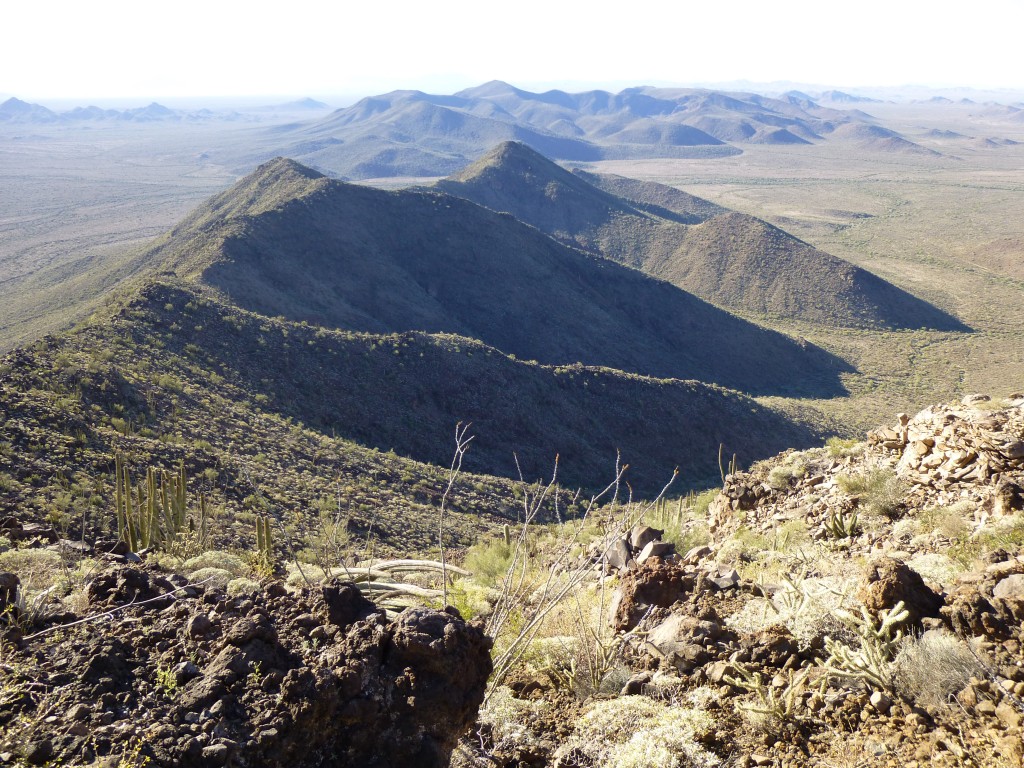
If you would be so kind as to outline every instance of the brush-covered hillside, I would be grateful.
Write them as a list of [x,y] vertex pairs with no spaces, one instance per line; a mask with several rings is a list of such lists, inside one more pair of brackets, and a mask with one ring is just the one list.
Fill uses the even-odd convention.
[[720,306],[762,316],[861,328],[924,328],[966,330],[956,318],[863,269],[824,252],[755,217],[723,209],[698,198],[656,184],[570,172],[521,143],[506,142],[456,175],[435,184],[436,188],[498,211],[505,211],[568,244],[599,254],[664,280]]
[[340,329],[376,333],[419,331],[454,334],[479,340],[516,357],[553,365],[581,363],[654,376],[705,381],[750,393],[826,396],[843,392],[837,376],[846,365],[823,351],[735,317],[674,286],[557,241],[517,219],[443,193],[415,191],[388,192],[331,180],[286,159],[269,162],[197,211],[150,249],[146,258],[161,271],[198,282],[241,307],[263,314]]
[[170,469],[184,461],[194,493],[202,490],[226,520],[218,529],[230,541],[247,540],[255,514],[270,514],[304,539],[317,524],[320,510],[343,514],[352,533],[365,537],[369,532],[389,550],[429,550],[453,443],[456,423],[469,424],[473,441],[464,461],[465,474],[448,501],[452,542],[465,544],[517,514],[519,494],[505,478],[549,479],[556,467],[563,487],[600,488],[615,478],[617,452],[630,467],[624,478],[637,494],[653,495],[680,470],[674,489],[705,487],[718,477],[719,446],[745,463],[791,444],[810,445],[821,436],[742,395],[698,382],[654,379],[579,366],[552,367],[518,361],[476,341],[455,336],[414,333],[375,335],[332,330],[262,316],[219,302],[184,284],[152,283],[121,306],[107,308],[83,328],[12,353],[0,360],[0,403],[5,419],[0,455],[0,513],[27,521],[49,520],[77,527],[85,519],[96,523],[112,505],[114,456],[121,453],[137,473],[152,465]]

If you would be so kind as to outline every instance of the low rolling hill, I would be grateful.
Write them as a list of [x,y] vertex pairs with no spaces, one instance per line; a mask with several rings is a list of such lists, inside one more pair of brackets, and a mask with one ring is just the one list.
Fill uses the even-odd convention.
[[[738,393],[695,382],[655,379],[582,366],[551,367],[517,360],[469,338],[419,333],[377,335],[327,329],[251,313],[220,301],[198,285],[166,280],[142,286],[105,308],[83,327],[0,357],[0,404],[6,420],[0,448],[0,510],[19,519],[97,523],[112,499],[113,456],[120,452],[133,467],[186,465],[194,490],[202,489],[219,516],[215,531],[221,544],[251,541],[253,516],[268,513],[296,540],[315,535],[319,510],[342,515],[353,538],[378,540],[386,551],[428,550],[433,545],[439,504],[452,451],[454,424],[470,422],[474,439],[463,466],[468,473],[457,485],[449,504],[450,542],[464,545],[515,516],[519,491],[501,477],[550,478],[558,456],[558,478],[563,487],[601,488],[614,477],[617,455],[631,466],[624,478],[635,493],[652,496],[680,469],[674,492],[714,483],[720,446],[744,462],[821,439],[817,429],[800,425]],[[573,513],[568,497],[561,512]]]

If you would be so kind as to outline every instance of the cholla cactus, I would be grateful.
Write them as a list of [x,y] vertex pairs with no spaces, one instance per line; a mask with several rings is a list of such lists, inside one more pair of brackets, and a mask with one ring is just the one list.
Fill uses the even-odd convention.
[[829,656],[824,666],[840,676],[861,679],[872,688],[892,691],[894,687],[894,672],[892,661],[905,634],[899,626],[910,617],[901,600],[892,609],[880,612],[878,623],[862,605],[860,617],[846,610],[837,611],[837,616],[857,632],[861,640],[860,648],[856,650],[830,637],[825,637],[825,646]]
[[736,671],[737,676],[725,675],[722,680],[728,684],[754,694],[756,699],[753,703],[743,703],[736,705],[739,709],[764,719],[772,724],[805,717],[804,708],[804,693],[811,690],[816,690],[823,695],[828,676],[822,676],[815,687],[811,685],[811,667],[798,670],[788,669],[786,685],[779,688],[766,683],[761,673],[752,671],[744,665],[735,662],[730,665]]

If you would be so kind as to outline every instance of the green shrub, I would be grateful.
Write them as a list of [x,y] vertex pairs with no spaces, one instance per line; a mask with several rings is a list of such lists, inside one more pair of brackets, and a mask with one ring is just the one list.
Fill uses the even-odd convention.
[[208,568],[222,569],[233,577],[241,577],[250,574],[250,569],[242,558],[232,553],[220,550],[210,550],[188,560],[182,566],[185,573],[194,576],[195,572]]
[[712,730],[714,722],[708,714],[699,710],[678,705],[674,706],[642,696],[626,696],[615,699],[595,702],[576,723],[573,734],[558,752],[579,761],[572,764],[605,768],[677,768],[720,765],[719,759],[699,745],[697,740]]
[[250,578],[242,577],[233,579],[227,584],[226,589],[227,594],[231,596],[254,593],[260,590],[260,583]]
[[863,454],[866,447],[866,443],[853,439],[845,439],[837,437],[831,437],[826,442],[825,447],[829,455],[834,458],[842,458],[859,456]]
[[896,517],[903,504],[906,492],[905,486],[892,469],[875,469],[865,474],[840,475],[836,478],[839,489],[848,495],[857,498],[861,509],[868,515],[883,516],[891,519]]
[[497,584],[503,580],[512,561],[515,546],[515,542],[508,542],[501,538],[475,544],[467,551],[463,567],[472,573],[474,580],[483,585]]
[[934,707],[948,704],[952,696],[966,686],[972,677],[984,678],[987,672],[986,667],[961,638],[943,630],[930,630],[917,637],[909,637],[904,640],[894,660],[896,689],[907,701],[919,702],[926,706]]
[[207,589],[225,589],[233,579],[233,575],[228,571],[224,569],[213,567],[206,567],[195,571],[190,574],[190,580],[194,583],[203,583]]
[[46,549],[33,548],[29,549],[10,549],[0,554],[0,572],[11,572],[17,575],[23,584],[30,584],[36,589],[44,589],[56,582],[60,575],[62,566],[62,561],[59,553]]

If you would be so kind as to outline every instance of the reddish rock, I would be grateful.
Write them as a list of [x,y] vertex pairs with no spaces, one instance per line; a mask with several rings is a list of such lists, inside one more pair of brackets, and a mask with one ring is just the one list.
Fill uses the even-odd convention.
[[919,574],[908,567],[905,563],[889,558],[881,558],[870,565],[866,575],[866,580],[860,589],[857,596],[869,611],[875,615],[892,608],[898,603],[902,601],[909,614],[908,623],[914,627],[920,627],[921,620],[926,617],[938,617],[943,604],[943,598],[928,587]]
[[668,607],[685,596],[695,588],[695,577],[685,571],[681,565],[653,558],[646,561],[635,570],[626,572],[613,600],[613,623],[617,631],[626,631],[635,627],[648,609],[653,606]]

